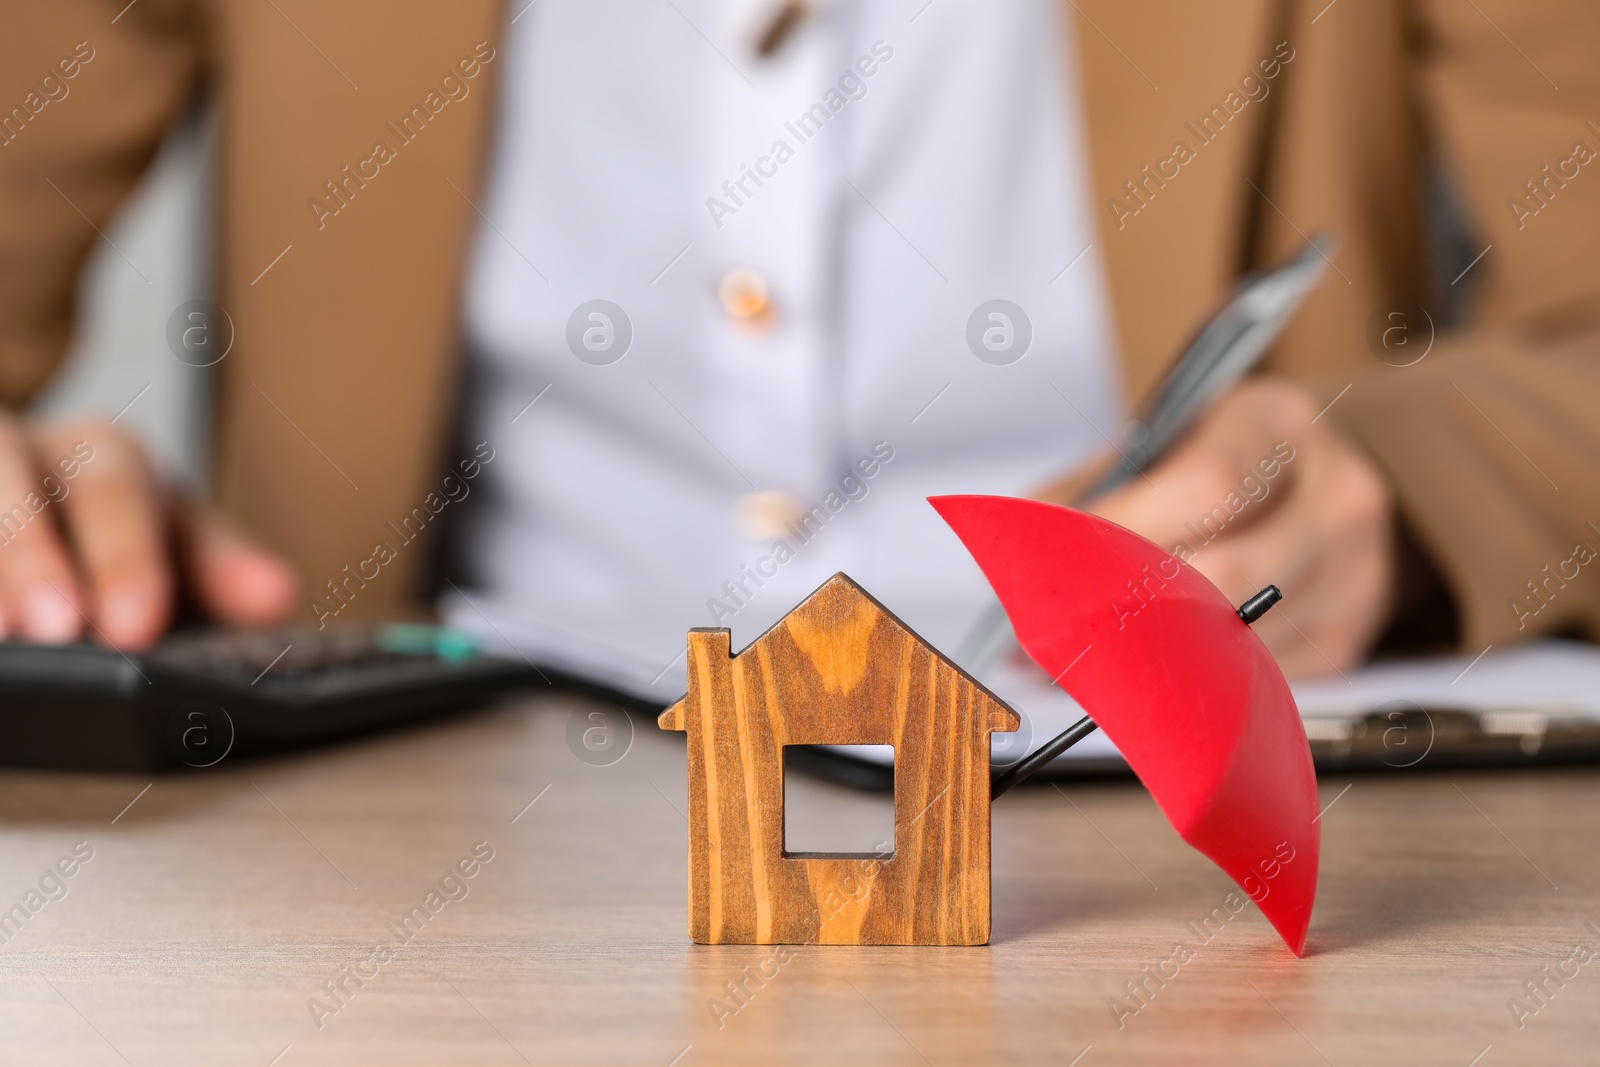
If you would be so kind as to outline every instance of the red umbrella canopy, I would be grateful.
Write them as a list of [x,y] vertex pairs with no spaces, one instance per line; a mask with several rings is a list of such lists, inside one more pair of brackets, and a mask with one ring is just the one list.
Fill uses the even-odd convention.
[[1070,693],[1116,745],[1182,838],[1216,863],[1255,901],[1295,954],[1302,955],[1315,893],[1319,855],[1316,780],[1303,727],[1285,679],[1265,646],[1216,587],[1192,568],[1150,541],[1108,521],[1072,509],[1034,501],[992,496],[946,496],[929,499],[983,570],[1028,655]]

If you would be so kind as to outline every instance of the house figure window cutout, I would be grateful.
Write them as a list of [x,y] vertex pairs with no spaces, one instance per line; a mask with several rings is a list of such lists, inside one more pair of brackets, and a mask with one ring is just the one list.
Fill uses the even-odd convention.
[[[661,729],[687,731],[689,823],[689,932],[695,942],[710,944],[982,945],[990,937],[990,734],[1018,730],[1019,715],[923,640],[843,573],[835,575],[736,656],[728,629],[694,629],[688,633],[688,694],[658,717]],[[814,744],[890,744],[895,748],[893,852],[850,855],[784,854],[783,747]]]
[[[784,855],[812,855],[820,857],[838,856],[883,859],[894,850],[893,751],[887,752],[891,762],[886,775],[880,763],[885,746],[834,746],[786,745],[783,749]],[[816,770],[825,778],[847,783],[855,780],[863,789],[851,789],[846,797],[814,780],[809,772]],[[862,761],[859,778],[842,776],[840,757]]]

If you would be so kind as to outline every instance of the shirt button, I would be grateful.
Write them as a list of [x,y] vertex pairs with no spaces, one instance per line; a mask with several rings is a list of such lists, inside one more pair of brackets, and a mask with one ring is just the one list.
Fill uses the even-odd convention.
[[763,490],[742,495],[735,501],[732,513],[732,521],[735,529],[741,536],[754,540],[763,540],[783,536],[788,524],[798,521],[803,513],[803,505],[793,494],[779,490]]
[[772,316],[772,306],[766,281],[758,272],[746,267],[739,267],[728,271],[721,280],[718,291],[720,301],[726,313],[736,324],[758,331],[764,331],[770,324]]

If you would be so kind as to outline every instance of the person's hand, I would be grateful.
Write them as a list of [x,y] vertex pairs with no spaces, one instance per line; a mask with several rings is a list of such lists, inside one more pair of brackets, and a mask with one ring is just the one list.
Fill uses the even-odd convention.
[[71,641],[83,634],[126,652],[144,649],[161,636],[171,619],[181,581],[202,609],[222,622],[247,625],[279,622],[291,609],[297,581],[288,563],[258,547],[224,517],[186,501],[159,482],[138,443],[103,420],[40,424],[0,412],[0,637],[52,643]]
[[[1318,418],[1318,405],[1302,388],[1277,379],[1253,379],[1222,396],[1163,461],[1086,509],[1143,535],[1193,565],[1236,604],[1270,583],[1284,591],[1284,601],[1254,626],[1288,676],[1305,676],[1346,670],[1357,664],[1380,634],[1391,613],[1396,564],[1393,494],[1382,472],[1326,418]],[[1069,504],[1076,477],[1045,490],[1042,498]]]

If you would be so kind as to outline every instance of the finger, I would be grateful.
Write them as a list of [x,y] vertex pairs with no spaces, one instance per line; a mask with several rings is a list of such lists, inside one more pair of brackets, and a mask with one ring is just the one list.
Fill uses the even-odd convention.
[[1209,546],[1190,561],[1229,596],[1238,599],[1271,582],[1284,590],[1285,600],[1255,627],[1289,675],[1324,674],[1353,667],[1366,652],[1388,612],[1387,601],[1392,563],[1392,531],[1382,493],[1373,491],[1354,464],[1334,456],[1308,467],[1300,490],[1287,497],[1282,507],[1257,527]]
[[60,536],[55,519],[53,497],[34,464],[24,430],[16,419],[0,416],[0,510],[0,579],[0,635],[15,636],[32,641],[55,643],[73,640],[81,633],[83,598],[70,556]]
[[1252,522],[1239,521],[1215,527],[1208,521],[1204,527],[1210,539],[1191,537],[1189,543],[1193,550],[1186,560],[1230,598],[1239,602],[1269,584],[1277,585],[1287,596],[1296,592],[1328,549],[1324,526],[1319,520],[1322,505],[1302,482],[1281,486],[1262,503],[1272,505],[1259,511]]
[[[1271,463],[1271,445],[1258,440],[1242,442],[1234,431],[1222,432],[1211,426],[1202,426],[1152,470],[1090,505],[1090,510],[1172,550],[1184,545],[1191,553],[1227,531],[1237,533],[1262,519],[1275,510],[1290,484],[1280,464]],[[1263,448],[1277,482],[1260,476]]]
[[177,505],[185,569],[204,610],[222,622],[239,625],[267,625],[283,621],[291,613],[299,582],[291,564],[255,543],[229,519],[213,510],[184,500]]
[[1251,626],[1287,676],[1298,677],[1328,673],[1343,666],[1321,656],[1319,641],[1308,610],[1309,603],[1321,594],[1320,584],[1311,572],[1316,562],[1294,535],[1291,521],[1275,516],[1247,534],[1213,543],[1187,561],[1216,586],[1236,606],[1269,583],[1284,591],[1284,600]]
[[1277,507],[1273,494],[1287,487],[1295,472],[1286,470],[1295,453],[1287,434],[1307,425],[1313,415],[1302,389],[1267,377],[1244,381],[1222,396],[1148,473],[1092,507],[1098,513],[1169,547],[1185,544],[1192,548],[1211,539],[1224,527],[1243,527],[1261,519]]
[[1277,512],[1248,531],[1210,543],[1187,561],[1223,593],[1236,606],[1269,584],[1278,586],[1285,598],[1253,627],[1284,667],[1299,660],[1306,639],[1295,631],[1295,626],[1306,627],[1309,602],[1317,596],[1316,568],[1320,557],[1313,543],[1316,534],[1308,532],[1292,500],[1281,505]]
[[65,535],[81,567],[88,592],[88,615],[99,637],[114,648],[139,650],[148,647],[161,635],[170,619],[174,592],[168,557],[167,532],[160,493],[139,444],[107,422],[44,427],[35,432],[35,450],[42,463],[76,462],[76,476],[62,481],[68,490],[60,503]]

